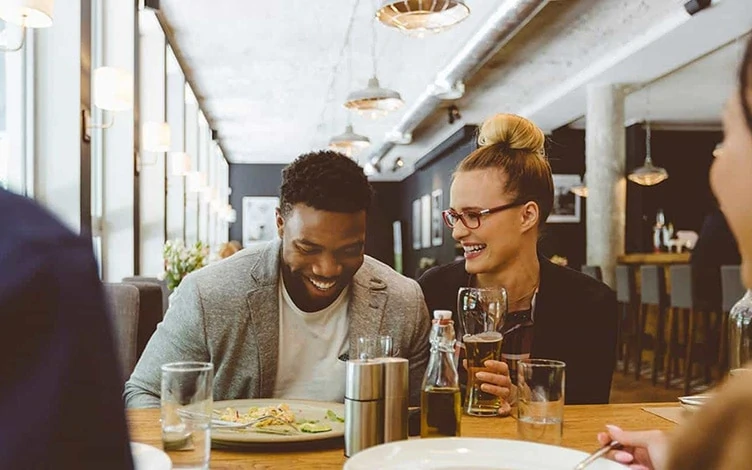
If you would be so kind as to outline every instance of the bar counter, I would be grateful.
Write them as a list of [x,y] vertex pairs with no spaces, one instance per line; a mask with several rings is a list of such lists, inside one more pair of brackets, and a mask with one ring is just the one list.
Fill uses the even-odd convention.
[[660,265],[683,264],[689,263],[691,254],[690,252],[676,253],[636,253],[621,255],[617,257],[617,264],[634,265],[644,265],[651,264]]

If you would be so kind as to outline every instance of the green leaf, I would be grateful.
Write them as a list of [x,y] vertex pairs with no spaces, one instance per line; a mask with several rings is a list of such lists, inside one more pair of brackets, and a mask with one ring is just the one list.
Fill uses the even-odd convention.
[[334,421],[343,423],[345,422],[344,418],[339,417],[335,412],[331,410],[327,410],[326,416],[330,421]]
[[325,424],[311,423],[303,423],[299,428],[302,432],[311,433],[318,433],[331,431],[332,429],[331,427]]

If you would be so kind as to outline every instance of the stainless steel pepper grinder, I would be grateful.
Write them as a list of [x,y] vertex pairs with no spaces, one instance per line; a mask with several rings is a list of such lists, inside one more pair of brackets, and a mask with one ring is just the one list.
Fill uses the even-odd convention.
[[346,376],[345,405],[345,456],[350,457],[360,451],[384,443],[384,363],[380,360],[357,359],[347,361]]
[[409,393],[409,360],[402,358],[391,357],[379,359],[384,363],[384,439],[384,443],[408,439],[408,415]]

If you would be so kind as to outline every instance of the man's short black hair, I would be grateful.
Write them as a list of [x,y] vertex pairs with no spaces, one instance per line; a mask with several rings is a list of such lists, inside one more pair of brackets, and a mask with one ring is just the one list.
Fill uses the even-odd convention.
[[294,204],[302,203],[318,210],[343,213],[353,213],[369,209],[372,198],[372,189],[362,168],[350,158],[338,152],[325,150],[303,154],[282,170],[281,200],[280,205],[283,216],[288,214]]

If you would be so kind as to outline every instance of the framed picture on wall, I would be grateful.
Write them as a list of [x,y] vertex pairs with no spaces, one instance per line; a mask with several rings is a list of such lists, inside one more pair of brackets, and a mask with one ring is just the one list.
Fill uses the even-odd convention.
[[242,233],[243,247],[247,247],[273,240],[277,235],[275,216],[275,210],[279,205],[279,197],[259,197],[247,196],[242,198]]
[[443,202],[443,193],[442,189],[435,189],[431,195],[431,237],[433,246],[441,246],[443,243],[443,236],[444,230],[442,218]]
[[572,174],[553,174],[554,192],[554,201],[551,213],[547,220],[548,223],[579,223],[581,219],[580,211],[581,203],[580,197],[571,192],[571,188],[581,184],[581,176]]
[[421,244],[423,248],[431,248],[431,196],[427,194],[421,197]]
[[412,208],[412,246],[415,251],[421,248],[421,199],[417,199],[413,201]]

